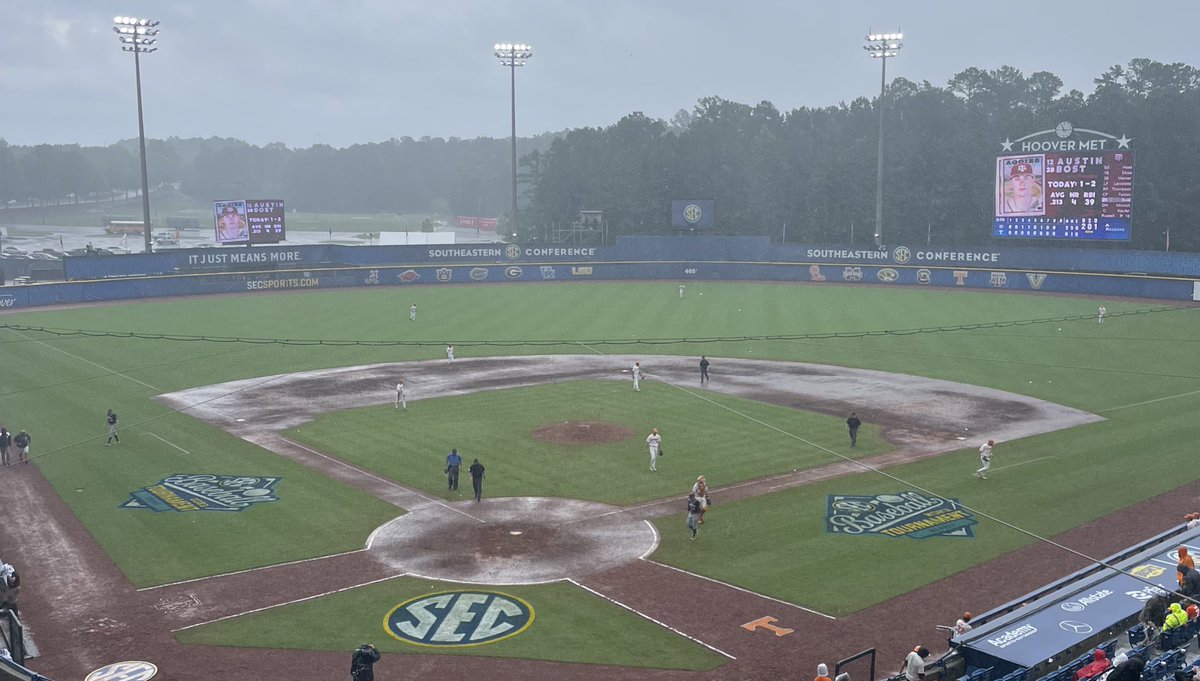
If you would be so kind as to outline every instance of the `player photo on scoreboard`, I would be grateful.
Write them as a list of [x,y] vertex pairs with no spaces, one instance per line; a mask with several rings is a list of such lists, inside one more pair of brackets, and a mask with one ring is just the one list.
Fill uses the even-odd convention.
[[1045,178],[1044,174],[1045,160],[1044,155],[1027,155],[1016,157],[1001,157],[997,159],[996,203],[995,210],[996,216],[1045,216]]
[[225,244],[246,243],[249,239],[249,231],[246,213],[246,202],[242,200],[214,201],[215,233],[215,238],[218,243]]

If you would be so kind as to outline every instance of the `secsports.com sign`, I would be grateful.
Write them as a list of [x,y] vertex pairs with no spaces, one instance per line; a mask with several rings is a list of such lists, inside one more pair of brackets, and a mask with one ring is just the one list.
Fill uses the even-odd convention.
[[475,591],[449,591],[421,596],[397,605],[385,617],[384,626],[389,635],[404,642],[416,645],[440,647],[465,647],[493,643],[519,634],[530,627],[534,619],[534,611],[531,605],[522,599],[504,593]]

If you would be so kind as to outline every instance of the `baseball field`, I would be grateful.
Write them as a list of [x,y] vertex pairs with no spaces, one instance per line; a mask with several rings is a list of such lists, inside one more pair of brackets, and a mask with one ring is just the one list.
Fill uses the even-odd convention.
[[[812,637],[910,594],[930,594],[904,616],[921,633],[963,608],[936,595],[939,583],[1193,483],[1200,378],[1194,358],[1200,325],[1197,309],[1152,302],[940,290],[697,282],[680,299],[674,282],[424,287],[190,298],[7,314],[0,318],[0,424],[32,434],[32,465],[0,469],[0,500],[10,521],[0,532],[0,556],[27,564],[27,612],[49,675],[76,676],[103,651],[145,660],[149,644],[168,646],[159,666],[178,678],[206,678],[201,670],[232,666],[266,679],[343,666],[343,653],[368,640],[407,671],[569,678],[753,678],[819,659],[796,635],[763,635],[742,625],[766,615]],[[460,591],[502,596],[523,614],[477,607],[443,640],[403,619],[403,605]],[[879,532],[866,515],[839,526],[838,510],[873,500],[940,500],[945,531]],[[822,638],[820,654],[848,654],[874,645],[899,651],[916,633],[892,629]],[[444,460],[451,447],[486,466],[482,501],[474,502],[465,464],[459,490],[448,488]],[[685,498],[699,474],[707,476],[713,503],[694,542],[685,527]],[[995,579],[973,591],[977,610],[1020,595],[1023,581]],[[652,426],[662,432],[664,454],[651,473],[644,439]],[[471,645],[457,639],[483,621],[508,632]],[[974,477],[981,442],[998,440],[987,480]],[[851,449],[844,420],[851,410],[864,418],[857,446]],[[105,410],[119,414],[119,443],[106,444]],[[710,383],[701,386],[696,365],[703,354],[712,362]],[[627,372],[635,359],[646,369],[640,393]],[[393,402],[398,380],[406,382],[407,412]],[[55,654],[72,635],[83,654]],[[1093,315],[1101,301],[1110,313],[1102,325]]]

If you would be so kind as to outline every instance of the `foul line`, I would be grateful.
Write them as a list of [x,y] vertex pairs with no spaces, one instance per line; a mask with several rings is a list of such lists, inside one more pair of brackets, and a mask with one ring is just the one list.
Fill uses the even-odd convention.
[[[271,433],[273,437],[361,474],[383,483],[403,492],[411,494],[431,504],[459,514],[483,524],[488,524],[485,520],[478,518],[447,503],[442,500],[430,497],[420,492],[401,485],[393,481],[374,474],[351,464],[308,447],[277,434]],[[414,513],[411,509],[407,509],[410,516]]]
[[153,433],[148,432],[149,435],[173,447],[186,454],[190,455],[192,453],[187,450]]
[[767,600],[807,612],[827,619],[837,621],[836,617],[819,611],[763,594],[726,582],[692,572],[661,562],[648,559],[643,559],[648,563],[665,568],[696,578]]
[[367,549],[356,549],[356,550],[275,564],[195,578],[137,589],[136,592],[142,592],[177,586],[215,579],[265,570],[286,566],[300,564],[349,555],[365,551]]
[[1104,413],[1157,403],[1168,400],[1200,394],[1200,390],[1196,390],[1189,392],[1173,395],[1157,398],[1136,403],[1119,406],[1101,410],[1096,413]]
[[646,560],[654,551],[656,551],[660,543],[660,536],[655,527],[648,519],[643,519],[643,521],[650,529],[654,537],[653,545],[644,553],[638,559]]
[[328,596],[398,578],[404,576],[403,572],[402,574],[386,577],[330,591],[285,602],[253,609],[203,622],[193,624],[171,630],[171,634],[189,629],[272,609],[295,604]]
[[49,349],[55,350],[72,358],[100,369],[110,374],[124,378],[157,392],[163,392],[158,388],[126,374],[109,368],[87,359],[53,346],[40,340],[31,338],[20,332],[21,331],[11,330],[19,336]]
[[731,660],[736,660],[736,657],[681,631],[680,630],[650,616],[582,584],[574,579],[565,580],[588,592],[620,607],[676,634],[694,642],[714,652]]
[[1059,458],[1055,456],[1046,456],[1012,464],[1000,467],[994,468],[989,471],[997,471],[1006,469],[1039,461]]

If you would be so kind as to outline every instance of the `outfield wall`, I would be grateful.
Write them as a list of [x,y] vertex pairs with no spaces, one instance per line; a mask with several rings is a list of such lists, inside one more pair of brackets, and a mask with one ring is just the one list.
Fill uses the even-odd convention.
[[623,237],[614,246],[521,246],[501,243],[454,246],[281,246],[222,249],[183,249],[145,255],[72,257],[64,263],[69,281],[0,289],[0,308],[9,308],[155,297],[295,289],[582,280],[666,280],[676,284],[703,281],[765,281],[987,289],[1151,298],[1183,301],[1200,299],[1200,256],[1138,251],[1063,249],[970,249],[954,247],[884,248],[774,244],[761,237]]

